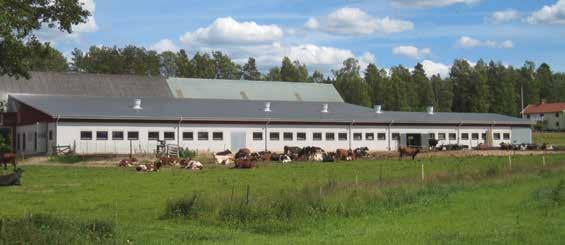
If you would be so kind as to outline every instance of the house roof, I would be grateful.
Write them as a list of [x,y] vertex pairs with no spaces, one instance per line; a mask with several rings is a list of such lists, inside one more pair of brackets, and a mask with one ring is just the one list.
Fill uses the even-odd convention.
[[[271,112],[264,111],[266,101],[202,99],[183,99],[148,97],[140,97],[142,109],[136,110],[132,108],[136,97],[104,97],[82,96],[30,95],[10,95],[10,102],[17,102],[25,104],[56,118],[65,119],[104,120],[139,120],[212,121],[286,122],[339,123],[380,123],[387,124],[392,123],[437,124],[489,124],[531,125],[532,121],[497,114],[479,113],[448,113],[438,112],[431,115],[424,112],[399,112],[385,111],[380,114],[375,113],[373,109],[342,102],[330,102],[326,103],[314,102],[280,101],[271,101]],[[321,112],[322,104],[328,104],[328,113]]]
[[31,72],[31,77],[29,80],[24,78],[17,79],[9,76],[0,76],[0,100],[6,99],[8,94],[15,93],[38,94],[67,95],[109,96],[141,96],[172,97],[172,96],[165,79],[157,76],[116,75],[100,74],[74,73],[42,72]]
[[203,79],[195,78],[168,78],[167,81],[173,95],[178,98],[209,99],[257,100],[288,101],[339,102],[343,102],[343,100],[332,84],[296,82],[259,81],[239,80]]
[[527,106],[527,107],[523,109],[522,114],[527,114],[548,113],[565,111],[565,102],[562,102],[558,103],[549,103],[531,104]]

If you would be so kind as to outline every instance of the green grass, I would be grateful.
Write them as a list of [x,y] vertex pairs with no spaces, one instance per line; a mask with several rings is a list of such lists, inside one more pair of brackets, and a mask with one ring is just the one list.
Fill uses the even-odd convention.
[[565,132],[534,132],[532,135],[533,139],[533,143],[538,144],[543,144],[543,143],[556,145],[565,146]]
[[[54,224],[67,222],[78,228],[70,229],[74,235],[63,235],[59,243],[72,243],[77,236],[84,237],[84,243],[94,242],[124,244],[128,240],[136,244],[210,243],[307,244],[331,243],[346,244],[411,244],[418,243],[481,244],[490,243],[563,244],[565,240],[565,155],[551,155],[546,157],[546,167],[542,166],[541,156],[514,156],[510,167],[507,157],[438,158],[419,161],[368,161],[342,162],[335,164],[307,163],[286,165],[266,164],[252,170],[236,170],[212,166],[199,173],[176,169],[168,169],[155,173],[138,173],[130,169],[106,168],[26,166],[22,186],[0,188],[0,216],[3,222],[33,228],[35,223],[25,217],[56,217]],[[23,229],[34,231],[42,238],[48,237],[66,225],[54,225],[44,229]],[[93,236],[92,224],[105,224],[106,232]],[[12,229],[1,226],[0,237],[14,237]],[[425,163],[425,181],[421,180],[421,162]],[[42,244],[44,240],[37,238],[33,244]]]

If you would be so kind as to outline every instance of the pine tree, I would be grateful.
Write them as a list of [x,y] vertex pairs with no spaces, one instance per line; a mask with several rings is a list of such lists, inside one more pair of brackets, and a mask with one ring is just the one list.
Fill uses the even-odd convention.
[[415,87],[413,90],[416,95],[417,101],[414,102],[413,107],[416,110],[422,110],[428,106],[435,106],[434,101],[435,103],[435,95],[430,81],[427,77],[422,65],[419,62],[414,68],[412,75],[412,80]]
[[192,71],[191,63],[185,50],[181,49],[177,54],[176,57],[176,61],[175,61],[177,68],[176,76],[178,77],[182,77],[186,78],[191,77]]
[[547,100],[549,102],[556,102],[559,96],[557,93],[558,89],[553,80],[553,77],[551,69],[546,63],[542,63],[539,67],[536,72],[536,80],[539,81],[540,87],[540,97]]
[[256,62],[254,58],[252,57],[250,57],[247,62],[243,67],[242,74],[243,72],[243,79],[248,80],[260,80],[261,78],[261,74],[258,70],[256,66]]
[[357,60],[353,58],[349,58],[343,62],[343,67],[337,71],[333,71],[336,78],[335,84],[336,88],[344,100],[349,103],[365,106],[370,106],[371,104],[370,98],[367,85],[364,80],[360,77],[359,72],[360,68]]

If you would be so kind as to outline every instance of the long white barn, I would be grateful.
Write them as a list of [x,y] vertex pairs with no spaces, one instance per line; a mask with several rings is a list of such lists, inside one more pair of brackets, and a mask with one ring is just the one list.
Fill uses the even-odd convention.
[[10,111],[18,112],[15,140],[16,150],[21,154],[50,154],[54,146],[72,146],[76,152],[83,154],[127,154],[131,150],[135,153],[153,153],[161,140],[197,151],[219,151],[227,149],[235,150],[245,147],[255,150],[282,151],[284,146],[319,146],[326,150],[347,149],[366,147],[375,151],[393,151],[403,145],[426,146],[429,138],[439,139],[439,144],[456,144],[474,147],[490,138],[494,146],[504,143],[531,143],[531,121],[497,114],[470,113],[396,112],[382,111],[377,107],[373,109],[341,102],[259,101],[208,99],[190,99],[146,97],[113,97],[46,95],[28,95],[18,94],[9,96],[8,107]]

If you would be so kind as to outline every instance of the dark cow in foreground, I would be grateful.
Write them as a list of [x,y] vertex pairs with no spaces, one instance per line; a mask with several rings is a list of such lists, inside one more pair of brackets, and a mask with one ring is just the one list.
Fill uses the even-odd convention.
[[430,148],[431,149],[435,149],[437,146],[439,142],[437,139],[431,138],[428,140],[428,144]]
[[2,163],[4,165],[4,169],[7,170],[7,166],[8,164],[12,164],[14,171],[16,168],[16,157],[17,157],[16,153],[1,153],[0,156],[0,163]]
[[284,146],[284,154],[290,156],[290,157],[292,160],[296,160],[301,156],[303,152],[302,148],[293,146]]
[[240,159],[244,159],[249,158],[252,152],[249,148],[242,148],[235,154],[235,158],[236,160]]
[[356,158],[359,157],[364,158],[362,157],[366,157],[368,156],[369,148],[367,147],[358,147],[360,148],[356,148],[353,152],[354,152]]
[[4,186],[21,185],[21,181],[20,180],[24,171],[23,169],[19,168],[17,168],[13,173],[6,175],[0,176],[0,186]]
[[420,151],[420,149],[419,148],[409,147],[400,147],[399,150],[400,155],[400,159],[401,159],[405,156],[411,156],[413,161],[417,155]]
[[242,158],[244,159],[237,159],[235,162],[235,167],[233,168],[246,169],[255,168],[256,166],[256,161],[253,159],[248,159]]

